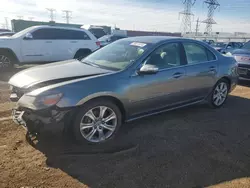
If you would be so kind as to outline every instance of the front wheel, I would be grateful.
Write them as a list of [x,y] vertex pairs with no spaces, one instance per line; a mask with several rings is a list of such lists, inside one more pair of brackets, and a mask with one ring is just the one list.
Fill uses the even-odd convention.
[[0,71],[7,71],[12,69],[13,67],[13,63],[14,59],[10,54],[6,53],[0,53]]
[[110,101],[100,100],[95,100],[97,101],[92,101],[86,104],[79,112],[76,118],[73,129],[74,135],[77,141],[81,143],[85,143],[94,144],[103,143],[108,141],[115,137],[122,123],[122,119],[120,110],[115,104]]
[[209,98],[209,102],[212,107],[217,108],[221,107],[225,103],[228,96],[229,90],[229,85],[227,81],[228,80],[223,79],[221,80],[217,83],[213,89],[213,90]]

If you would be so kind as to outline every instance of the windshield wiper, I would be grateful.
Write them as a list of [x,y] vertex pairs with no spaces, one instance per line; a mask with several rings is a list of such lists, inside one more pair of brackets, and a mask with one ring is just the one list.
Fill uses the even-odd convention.
[[81,62],[91,66],[98,67],[99,69],[100,66],[96,64],[91,62],[81,61]]

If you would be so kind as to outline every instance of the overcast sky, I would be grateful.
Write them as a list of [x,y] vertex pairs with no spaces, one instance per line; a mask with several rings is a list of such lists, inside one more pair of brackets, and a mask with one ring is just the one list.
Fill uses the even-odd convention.
[[[179,19],[179,12],[183,10],[182,0],[1,0],[0,15],[0,28],[5,22],[5,17],[8,17],[8,20],[15,19],[19,16],[23,16],[23,19],[28,19],[33,16],[33,20],[45,21],[49,21],[49,15],[45,8],[53,8],[57,10],[55,14],[56,18],[55,19],[56,22],[65,22],[63,17],[62,10],[72,10],[72,16],[71,23],[86,24],[102,24],[120,27],[122,29],[133,29],[140,30],[161,31],[178,32],[180,31],[181,17]],[[213,31],[226,32],[250,32],[250,0],[218,0],[221,5],[220,9],[216,10],[214,19],[218,24],[213,26]],[[195,20],[199,17],[200,20],[205,20],[207,13],[207,6],[203,4],[203,0],[197,0],[197,1],[193,8],[194,17],[193,19],[192,30],[195,30]],[[204,24],[201,23],[200,30],[204,32]]]

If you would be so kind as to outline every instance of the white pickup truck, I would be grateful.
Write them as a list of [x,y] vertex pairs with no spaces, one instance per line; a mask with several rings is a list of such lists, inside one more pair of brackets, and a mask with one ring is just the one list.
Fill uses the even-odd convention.
[[12,68],[15,63],[20,64],[38,62],[51,62],[83,57],[98,49],[100,46],[100,44],[92,33],[84,29],[70,28],[65,27],[45,26],[34,26],[26,29],[17,33],[10,37],[0,37],[0,70],[6,70]]

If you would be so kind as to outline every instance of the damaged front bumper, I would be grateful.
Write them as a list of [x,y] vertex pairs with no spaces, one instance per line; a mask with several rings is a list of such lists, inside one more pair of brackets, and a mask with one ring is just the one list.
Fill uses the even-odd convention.
[[62,110],[55,107],[53,108],[40,110],[38,111],[34,111],[30,109],[19,107],[12,109],[12,118],[15,123],[22,126],[24,128],[29,132],[40,132],[42,128],[43,129],[54,129],[59,123],[64,121],[65,116],[71,111],[69,110]]

